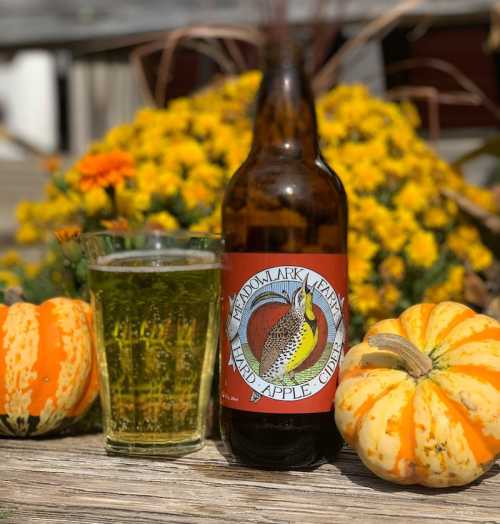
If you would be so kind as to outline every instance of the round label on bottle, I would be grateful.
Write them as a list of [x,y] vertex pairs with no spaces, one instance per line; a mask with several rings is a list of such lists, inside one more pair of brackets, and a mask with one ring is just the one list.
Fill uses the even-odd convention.
[[318,255],[290,254],[229,253],[223,257],[223,281],[221,377],[221,402],[224,406],[242,410],[270,413],[304,413],[331,411],[336,386],[338,365],[344,351],[347,324],[346,319],[347,308],[346,299],[347,275],[345,255],[322,254]]

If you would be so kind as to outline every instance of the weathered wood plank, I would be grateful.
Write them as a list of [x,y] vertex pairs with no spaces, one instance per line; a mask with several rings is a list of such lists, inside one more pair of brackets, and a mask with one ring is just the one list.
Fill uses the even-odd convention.
[[[48,0],[1,0],[0,5],[0,48],[8,49],[52,47],[86,48],[85,44],[98,43],[97,47],[102,47],[102,42],[120,42],[120,36],[137,35],[170,29],[193,23],[246,24],[262,22],[263,10],[247,0],[214,0],[207,2],[196,0],[143,0],[139,2],[132,0],[101,0],[93,4],[82,0],[72,0],[70,8],[65,3]],[[493,0],[434,0],[422,4],[410,12],[417,16],[451,18],[461,17],[486,19]],[[323,14],[324,19],[331,19],[341,11],[343,21],[352,22],[366,21],[382,14],[395,5],[398,0],[350,0],[340,9],[338,2],[327,2]],[[291,20],[295,22],[309,22],[314,15],[314,3],[301,0],[291,0],[289,10]]]
[[[47,177],[40,173],[40,167],[35,159],[18,161],[1,159],[0,162],[0,235],[4,236],[13,235],[17,225],[15,211],[17,203],[22,199],[39,199],[43,194],[43,188],[46,183]],[[4,246],[0,246],[0,252]]]
[[173,460],[158,460],[107,456],[102,449],[100,435],[30,441],[0,439],[0,518],[2,523],[99,523],[177,522],[181,523],[246,522],[278,523],[283,522],[323,523],[328,522],[416,522],[491,523],[500,522],[500,469],[497,464],[484,478],[465,489],[434,490],[393,486],[375,477],[363,467],[352,451],[344,450],[335,465],[326,465],[312,472],[274,472],[251,470],[229,462],[219,443],[210,442],[201,452]]

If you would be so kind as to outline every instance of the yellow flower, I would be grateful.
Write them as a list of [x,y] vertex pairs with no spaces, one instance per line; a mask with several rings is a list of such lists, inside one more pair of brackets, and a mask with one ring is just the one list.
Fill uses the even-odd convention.
[[395,197],[393,202],[399,207],[416,212],[421,210],[426,207],[428,200],[421,186],[414,182],[407,182]]
[[128,188],[123,185],[119,185],[116,189],[115,197],[115,201],[117,210],[119,216],[130,218],[130,217],[134,218],[138,215],[134,205],[134,191]]
[[168,197],[174,195],[179,189],[182,183],[181,177],[176,173],[163,166],[151,161],[145,161],[137,167],[136,187],[141,191],[158,194],[159,195]]
[[395,224],[403,231],[407,233],[413,233],[419,229],[419,225],[415,218],[414,213],[407,209],[399,208],[394,211],[392,218]]
[[160,229],[165,230],[177,229],[179,226],[177,220],[171,214],[166,211],[156,213],[149,216],[147,220],[147,225],[151,227]]
[[20,226],[16,233],[16,241],[21,244],[31,244],[41,240],[41,234],[40,230],[33,225],[29,223],[25,223]]
[[377,236],[379,237],[382,244],[385,249],[392,253],[397,253],[402,249],[408,238],[407,233],[400,227],[398,223],[391,220],[386,221],[380,221],[373,224],[373,229]]
[[454,190],[458,192],[462,192],[465,184],[463,177],[457,172],[451,169],[446,170],[441,176],[442,181],[445,187]]
[[449,300],[449,293],[448,288],[446,284],[440,284],[430,287],[425,291],[424,298],[426,302],[434,303],[438,303],[443,302]]
[[376,287],[370,284],[362,284],[353,286],[350,296],[350,302],[355,310],[364,315],[377,311],[380,307],[380,298]]
[[367,236],[353,231],[350,231],[348,235],[349,256],[356,256],[362,259],[370,260],[376,255],[379,249],[378,245],[374,242]]
[[109,210],[111,203],[109,197],[104,189],[97,187],[91,189],[83,194],[83,208],[86,213],[91,216],[94,216]]
[[26,222],[32,218],[34,204],[26,200],[22,200],[17,204],[16,209],[16,217],[18,222],[22,224],[22,223]]
[[135,182],[137,187],[143,190],[153,191],[157,188],[158,184],[158,178],[160,174],[165,169],[161,169],[155,162],[149,161],[144,161],[137,166],[136,173],[136,180]]
[[187,97],[180,97],[170,102],[168,107],[173,111],[178,112],[189,112],[191,108],[192,104],[192,99],[191,99]]
[[372,266],[369,259],[360,256],[355,254],[349,254],[349,261],[348,266],[349,278],[350,282],[355,283],[360,283],[368,279],[370,275],[372,270]]
[[146,191],[141,191],[137,189],[128,188],[123,185],[119,185],[116,189],[115,199],[118,215],[127,218],[134,220],[142,220],[142,216],[149,208],[151,204],[151,194]]
[[188,179],[181,189],[181,192],[188,209],[192,209],[201,206],[209,206],[213,200],[213,192],[202,182],[195,180]]
[[481,242],[478,230],[472,226],[463,225],[458,227],[447,236],[447,246],[460,258],[469,262],[475,271],[480,271],[486,269],[493,263],[493,255]]
[[6,287],[15,287],[20,285],[20,280],[18,276],[14,273],[12,271],[4,270],[0,270],[0,283],[4,285]]
[[455,265],[456,266],[451,266],[448,272],[447,278],[444,282],[431,287],[427,289],[424,296],[424,300],[435,303],[451,300],[461,300],[463,295],[464,281],[464,275],[465,271],[464,267]]
[[360,130],[364,135],[376,136],[384,126],[385,122],[383,115],[375,113],[368,115],[359,122],[359,126]]
[[418,267],[429,268],[438,259],[438,247],[434,236],[431,232],[419,231],[412,236],[406,250],[406,252],[411,263]]
[[[221,125],[217,132],[207,144],[206,148],[210,155],[216,160],[225,160],[231,149],[235,147],[240,150],[242,148],[234,141],[234,130],[228,125]],[[232,144],[232,148],[228,147],[228,144]]]
[[146,108],[141,109],[136,113],[135,118],[135,124],[141,128],[148,127],[154,123],[157,119],[158,114],[156,110],[147,106]]
[[420,117],[418,112],[414,104],[407,101],[403,101],[400,107],[403,114],[407,121],[413,128],[417,128],[420,124]]
[[199,163],[204,162],[206,158],[203,148],[198,142],[190,138],[184,138],[177,141],[173,141],[168,149],[165,153],[163,162],[165,167],[174,171],[182,167],[187,168],[194,166]]
[[477,187],[467,184],[464,188],[464,193],[466,197],[476,204],[484,209],[494,213],[497,211],[496,207],[496,203],[493,191],[486,189]]
[[383,169],[387,174],[392,176],[398,179],[402,179],[408,176],[408,166],[406,162],[400,159],[396,159],[389,157],[386,152],[383,157],[379,161],[381,169]]
[[481,271],[488,268],[492,264],[493,260],[493,255],[486,247],[479,243],[475,243],[470,245],[468,250],[467,257],[475,271]]
[[193,125],[193,130],[194,134],[200,137],[205,137],[210,134],[216,133],[221,123],[219,115],[213,112],[211,113],[202,113],[194,116]]
[[356,179],[356,186],[359,191],[365,191],[369,192],[373,191],[383,183],[385,179],[384,172],[370,160],[364,160],[352,166],[353,175]]
[[461,295],[463,290],[464,284],[464,280],[465,268],[462,266],[455,265],[450,267],[447,280],[446,285],[450,294],[450,298],[458,299]]
[[190,227],[191,230],[197,232],[206,232],[220,234],[221,232],[221,225],[220,208],[210,215],[200,220]]
[[133,139],[134,129],[133,125],[127,124],[122,124],[124,125],[119,125],[113,128],[108,132],[104,138],[104,142],[109,149],[114,150],[112,149],[126,150],[131,140]]
[[394,280],[398,282],[402,280],[404,276],[405,272],[405,265],[403,260],[400,256],[392,255],[384,259],[380,266],[380,272],[382,276],[385,280]]
[[389,134],[388,137],[390,143],[390,147],[393,155],[398,156],[405,151],[411,150],[414,139],[414,131],[410,128],[405,128],[399,127]]
[[199,164],[192,169],[189,174],[190,179],[195,180],[201,182],[205,184],[211,188],[220,188],[224,180],[224,171],[218,166],[205,162]]
[[237,147],[232,148],[226,152],[226,160],[228,167],[228,171],[231,175],[239,168],[244,161],[248,155],[249,148],[245,146]]
[[191,113],[187,110],[178,106],[176,107],[174,106],[162,114],[162,118],[160,123],[163,133],[178,134],[182,134],[186,130],[190,123],[191,117]]
[[148,210],[151,204],[151,194],[146,191],[142,191],[134,190],[133,193],[133,204],[134,210],[142,213]]
[[447,200],[445,204],[445,209],[449,216],[453,218],[458,214],[458,207],[456,203],[450,200]]
[[69,190],[67,193],[58,192],[56,195],[48,200],[29,204],[29,210],[30,222],[38,226],[43,227],[57,225],[67,222],[79,211],[80,207],[79,197]]
[[0,266],[7,268],[15,267],[21,264],[22,260],[20,254],[15,250],[11,249],[11,250],[6,251],[4,255],[0,257]]
[[340,148],[339,154],[348,162],[352,165],[355,163],[362,161],[366,158],[366,148],[364,144],[355,142],[348,141],[341,145]]
[[363,196],[358,199],[357,204],[361,210],[363,215],[363,223],[368,225],[384,223],[389,221],[391,217],[390,211],[376,200],[373,196]]
[[381,300],[387,310],[393,310],[398,303],[401,297],[401,293],[397,287],[393,284],[389,284],[382,286],[380,290],[380,294]]
[[182,180],[180,176],[175,173],[167,170],[163,170],[158,173],[156,192],[160,195],[168,197],[175,195],[178,192],[182,185]]
[[424,223],[426,227],[431,228],[438,229],[448,224],[449,220],[448,216],[442,208],[438,207],[430,207],[425,211],[424,216]]
[[[380,159],[388,156],[388,152],[385,139],[381,137],[375,137],[370,140],[364,143],[364,148],[365,158]],[[382,167],[380,163],[381,162],[377,162],[379,168]]]
[[78,188],[78,183],[80,179],[80,174],[74,167],[73,169],[69,169],[64,175],[64,181],[70,186],[74,188]]
[[332,141],[336,141],[341,138],[346,134],[348,129],[343,122],[335,119],[331,120],[327,118],[324,118],[322,114],[318,119],[318,127],[322,137],[328,137],[328,140]]
[[476,231],[474,228],[466,226],[461,226],[449,234],[447,238],[447,244],[451,251],[452,251],[458,256],[462,258],[466,257],[471,242],[476,242],[478,236]]

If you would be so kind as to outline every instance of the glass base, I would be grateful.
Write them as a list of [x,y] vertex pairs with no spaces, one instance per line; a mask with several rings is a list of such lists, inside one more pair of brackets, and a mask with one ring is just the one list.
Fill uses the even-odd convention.
[[204,445],[204,439],[199,438],[183,442],[158,443],[148,442],[132,442],[118,441],[106,436],[105,441],[105,449],[108,454],[115,455],[160,457],[176,457],[195,452],[201,449]]

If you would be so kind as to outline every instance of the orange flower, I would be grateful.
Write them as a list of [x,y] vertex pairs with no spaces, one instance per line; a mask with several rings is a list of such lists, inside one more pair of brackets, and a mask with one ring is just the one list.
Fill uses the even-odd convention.
[[60,156],[56,155],[49,155],[41,158],[40,163],[42,170],[49,173],[54,173],[60,170],[62,164],[62,160]]
[[128,231],[130,227],[127,219],[122,217],[118,217],[117,219],[111,220],[101,220],[101,224],[109,231],[119,232]]
[[59,228],[54,231],[54,235],[60,244],[63,244],[71,240],[78,239],[81,233],[81,227],[77,225],[72,225]]
[[134,175],[134,162],[132,156],[126,152],[117,150],[109,153],[91,154],[86,155],[76,166],[81,175],[79,182],[79,187],[81,191],[87,191],[94,188],[113,186]]

